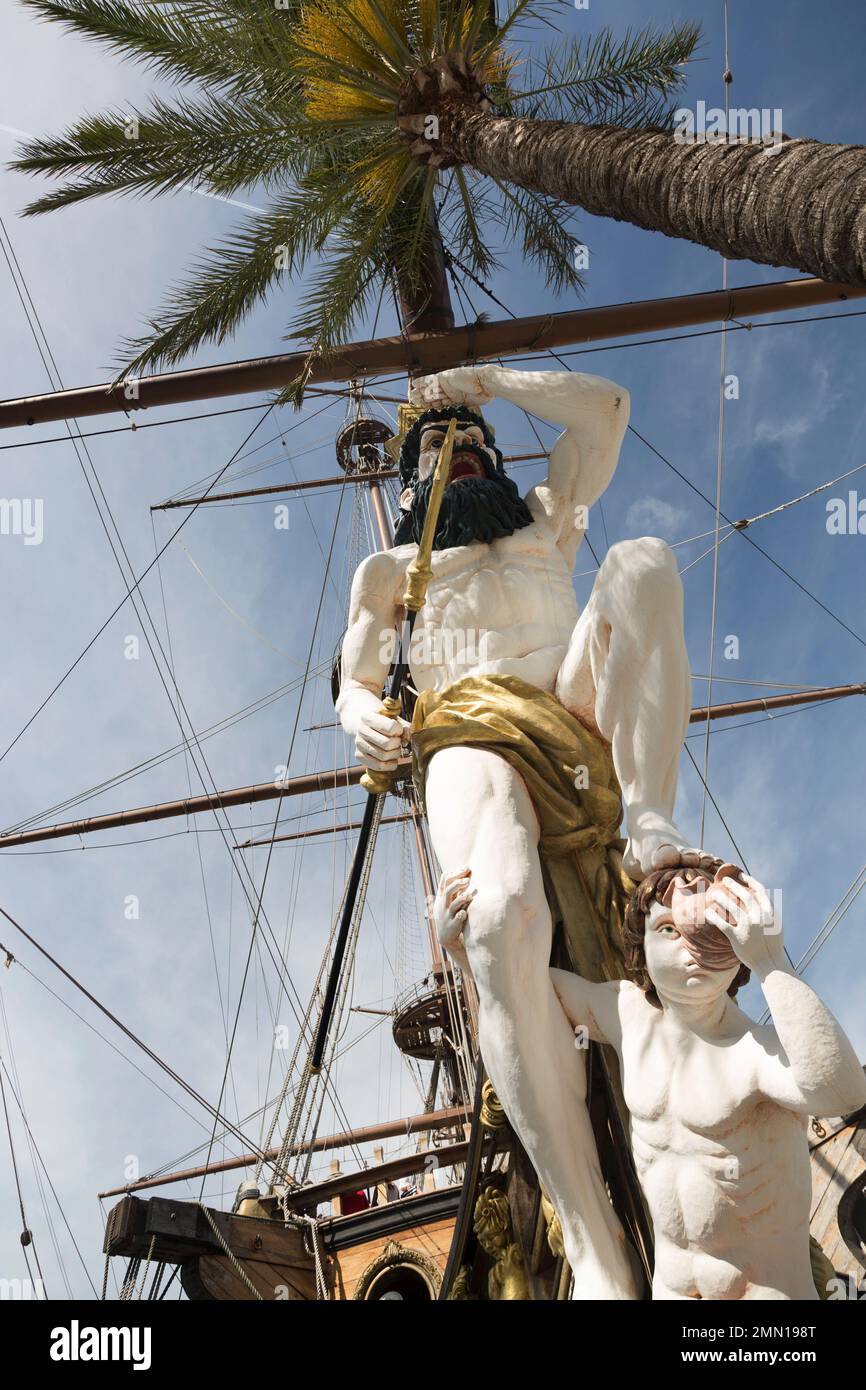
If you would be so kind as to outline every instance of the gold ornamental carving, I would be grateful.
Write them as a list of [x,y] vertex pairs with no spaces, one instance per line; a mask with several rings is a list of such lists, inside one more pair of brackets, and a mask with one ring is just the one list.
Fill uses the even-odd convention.
[[480,1117],[483,1127],[488,1130],[494,1130],[505,1126],[508,1122],[504,1109],[489,1079],[485,1079],[482,1088],[482,1100]]
[[380,1255],[365,1268],[360,1277],[353,1296],[354,1300],[367,1300],[376,1281],[387,1269],[402,1266],[409,1266],[421,1273],[430,1287],[431,1299],[436,1298],[441,1280],[441,1273],[434,1262],[418,1251],[394,1241],[389,1241]]
[[517,1300],[531,1300],[531,1295],[522,1250],[513,1240],[510,1214],[507,1198],[503,1192],[491,1184],[480,1194],[475,1207],[473,1226],[478,1241],[485,1253],[495,1262],[488,1276],[488,1297],[494,1301]]

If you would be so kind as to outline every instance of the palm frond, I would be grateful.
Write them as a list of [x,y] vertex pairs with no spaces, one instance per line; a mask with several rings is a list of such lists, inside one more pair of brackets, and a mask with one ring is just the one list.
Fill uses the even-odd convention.
[[700,34],[696,25],[688,23],[666,31],[648,28],[636,32],[628,31],[619,41],[608,28],[587,40],[576,40],[555,46],[528,60],[525,86],[511,94],[517,113],[527,115],[530,102],[533,116],[593,123],[654,125],[663,119],[672,97],[684,80],[684,64],[691,59]]
[[310,140],[299,141],[285,120],[254,98],[226,99],[213,95],[197,101],[181,98],[173,105],[157,99],[144,111],[111,111],[87,117],[60,136],[26,141],[10,167],[21,172],[47,174],[54,177],[82,175],[30,204],[24,212],[31,216],[105,193],[157,194],[188,186],[201,186],[226,195],[261,183],[266,188],[301,177],[310,159]]
[[[128,58],[142,62],[167,80],[224,85],[228,90],[247,91],[256,86],[267,87],[287,66],[290,13],[267,4],[223,5],[190,0],[183,5],[136,4],[123,0],[20,0],[45,20],[57,22],[74,32],[99,41]],[[271,41],[266,45],[261,36],[263,27]]]
[[482,219],[489,226],[495,219],[494,209],[486,203],[479,191],[470,191],[469,180],[463,169],[458,166],[454,171],[458,208],[452,224],[448,227],[449,235],[448,239],[461,260],[467,261],[474,274],[481,276],[488,275],[497,268],[498,263],[485,238],[481,223]]
[[149,333],[124,343],[124,375],[167,365],[173,365],[205,343],[223,343],[257,304],[264,302],[285,274],[292,275],[303,269],[315,252],[320,252],[327,237],[352,212],[346,201],[337,203],[328,184],[318,189],[310,179],[283,200],[274,204],[263,217],[249,220],[198,263],[189,279],[174,288],[157,318],[149,323]]
[[[317,354],[332,352],[369,308],[373,292],[393,281],[421,307],[433,267],[442,257],[481,283],[499,266],[504,248],[517,248],[557,291],[577,290],[583,282],[575,266],[574,208],[455,166],[445,178],[415,158],[395,119],[411,76],[447,54],[453,71],[464,70],[503,115],[625,125],[664,126],[698,39],[696,26],[646,27],[617,38],[608,29],[583,42],[559,38],[544,50],[537,33],[572,6],[565,0],[501,0],[498,24],[488,0],[278,0],[133,0],[22,0],[35,13],[146,65],[160,77],[192,89],[171,101],[155,99],[141,111],[111,111],[85,117],[58,136],[28,141],[17,154],[15,170],[54,177],[60,183],[25,209],[31,215],[107,194],[156,195],[190,187],[228,196],[243,188],[264,190],[268,210],[204,253],[185,280],[171,288],[147,332],[125,344],[125,372],[175,364],[206,343],[223,343],[249,313],[279,288],[282,277],[305,275],[305,292],[289,333],[304,336]],[[514,46],[520,27],[532,27],[532,42],[524,52]],[[303,389],[303,374],[289,392],[297,400]]]
[[579,290],[583,288],[584,282],[575,264],[576,239],[570,229],[575,210],[516,186],[512,188],[496,182],[503,199],[503,221],[508,237],[521,245],[525,257],[537,266],[549,287],[557,294],[568,289]]
[[423,255],[429,235],[429,199],[426,187],[420,195],[401,199],[396,211],[373,207],[357,200],[328,241],[327,252],[302,302],[299,315],[292,325],[288,336],[302,338],[310,345],[305,367],[277,398],[278,402],[300,405],[312,360],[328,356],[351,335],[352,328],[366,310],[375,288],[383,283],[393,262],[398,262],[404,275],[414,265],[419,276],[423,273]]
[[564,0],[512,0],[507,12],[500,16],[495,32],[488,39],[488,45],[501,44],[512,32],[536,22],[555,28],[553,17],[557,12],[562,13]]

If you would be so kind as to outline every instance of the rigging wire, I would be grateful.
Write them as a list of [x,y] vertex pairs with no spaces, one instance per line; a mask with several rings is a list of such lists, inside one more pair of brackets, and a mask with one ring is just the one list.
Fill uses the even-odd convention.
[[68,1296],[72,1298],[72,1290],[69,1282],[62,1251],[59,1244],[55,1224],[42,1179],[34,1141],[22,1103],[23,1089],[12,1042],[9,1020],[2,989],[0,989],[0,1013],[11,1070],[11,1075],[0,1054],[0,1067],[5,1068],[11,1092],[21,1115],[34,1178],[48,1234],[60,1274]]
[[[223,1080],[220,1089],[220,1105],[225,1087],[229,1064],[237,1034],[242,1000],[251,962],[253,946],[256,939],[259,919],[262,914],[263,899],[273,853],[273,837],[276,833],[279,816],[278,808],[273,827],[271,843],[269,847],[252,925],[251,939],[240,987]],[[318,628],[326,593],[331,561],[338,531],[342,504],[342,492],[335,517],[324,576],[313,625],[313,630],[307,656],[301,697],[299,701],[284,766],[289,767],[298,729],[303,701],[303,689],[309,676]],[[216,1132],[215,1126],[208,1154],[208,1162]]]
[[[115,606],[81,651],[12,740],[0,754],[1,763],[32,725],[50,701],[77,667],[125,604],[131,593],[139,587],[158,559],[165,551],[198,509],[198,504],[194,504],[175,530],[171,534],[160,551],[158,556],[146,566],[129,590]],[[274,408],[269,405],[260,419],[248,434],[237,452],[255,433]],[[233,461],[233,455],[205,494],[206,496]]]
[[[303,868],[306,846],[302,843],[299,847],[299,851],[292,858],[292,875],[287,898],[286,925],[283,952],[287,956],[293,938],[294,926],[303,880]],[[311,513],[307,512],[312,532],[324,561],[325,552]],[[338,846],[335,839],[332,849],[332,886],[336,879],[336,861]],[[268,1081],[271,1075],[276,1056],[275,1050],[271,1048],[268,1067]],[[334,796],[332,821],[335,826],[338,818],[338,795]],[[357,516],[357,499],[359,488],[354,488],[354,502],[352,510],[353,523]],[[312,744],[308,743],[307,770],[309,770],[314,751]],[[341,607],[340,597],[336,590],[332,578],[331,585],[337,597],[338,607]],[[278,811],[277,826],[284,824],[284,820]],[[347,576],[344,571],[344,575],[343,591],[347,592]],[[335,755],[332,761],[335,765],[341,761],[341,756]],[[300,1049],[303,1029],[296,1044],[296,1049]],[[345,570],[349,562],[349,552],[347,550]],[[273,828],[269,843],[274,844]],[[290,1063],[289,1072],[293,1069],[295,1062]],[[262,1122],[262,1135],[264,1135],[264,1116]],[[276,1102],[280,1109],[283,1102]],[[335,787],[335,793],[343,789]],[[277,1122],[275,1112],[273,1125]],[[349,409],[347,405],[347,419],[349,414]],[[329,669],[331,664],[330,658],[328,663]]]
[[[187,1163],[207,1148],[209,1140],[205,1139],[193,1148],[171,1159],[141,1175],[140,1181],[149,1181],[173,1173],[183,1164]],[[358,1044],[363,1041],[384,1022],[384,1018],[378,1018],[341,1050],[337,1057],[342,1057]],[[275,1100],[267,1100],[262,1106],[245,1116],[241,1123],[246,1124],[257,1119],[267,1111]],[[222,1142],[227,1138],[234,1137],[224,1133],[218,1136],[218,1142]],[[202,1123],[199,1119],[180,1106],[196,1123]],[[167,1092],[163,1091],[164,1095],[178,1105],[180,1104]],[[145,1072],[140,1073],[146,1079],[151,1080]],[[126,1054],[118,1053],[122,1058]],[[241,1155],[232,1155],[233,1158]],[[102,1034],[97,1035],[104,1038]]]
[[[759,686],[765,688],[776,689],[787,692],[795,692],[799,691],[808,692],[822,689],[824,685],[807,685],[788,682],[778,682],[747,678],[738,678],[716,675],[714,679],[716,684],[722,683],[735,684],[751,687]],[[709,680],[707,675],[691,672],[691,680]]]
[[738,857],[738,864],[749,873],[750,871],[747,862],[713,794],[710,790],[698,765],[688,746],[684,743],[684,750],[693,766],[700,782],[704,796],[709,798],[721,822]]
[[[20,1112],[25,1129],[55,1201],[71,1241],[94,1295],[98,1296],[80,1248],[53,1183],[44,1160],[33,1135],[20,1097],[14,1086],[12,1078],[0,1058],[0,1066],[5,1071],[13,1097]],[[69,1284],[63,1270],[64,1280],[69,1291]]]
[[[77,657],[12,741],[0,755],[1,763],[79,664],[126,602],[127,594],[116,606],[97,630]],[[203,495],[207,497],[224,476],[275,408],[275,402],[264,407],[258,406],[264,411],[262,415],[221,469],[215,474]],[[145,568],[131,587],[130,593],[138,589],[157,561],[165,552],[198,509],[200,501],[193,504],[180,523],[171,533],[156,557]],[[301,427],[307,420],[301,420],[284,430],[284,435]]]
[[[19,958],[15,957],[13,963],[49,994],[135,1070],[192,1121],[205,1127],[199,1117],[189,1110],[174,1096],[145,1071],[130,1057],[119,1048],[66,1000],[54,990]],[[7,949],[0,942],[0,951]]]
[[[298,665],[291,653],[287,652],[270,641],[268,637],[240,614],[223,596],[192,556],[185,543],[181,542],[181,548],[192,568],[226,611],[260,642],[292,665]],[[150,519],[153,525],[153,513]]]
[[[716,480],[715,529],[714,543],[712,548],[713,560],[710,628],[708,662],[707,704],[711,704],[715,663],[715,656],[720,540],[720,515],[724,446],[724,387],[726,344],[726,335],[722,335],[721,341],[719,423]],[[700,817],[699,848],[704,849],[707,795],[709,791],[708,783],[710,740],[710,721],[707,720],[701,781],[703,790]],[[724,260],[723,288],[727,288],[727,261]]]
[[[278,464],[286,461],[286,437],[318,418],[335,405],[336,401],[328,401],[318,409],[308,414],[291,426],[281,428],[278,433],[243,451],[233,460],[234,466],[228,480],[232,481],[266,471]],[[216,473],[210,473],[191,481],[163,501],[180,500],[199,491],[204,484],[215,477]],[[258,461],[242,469],[235,466],[279,442],[284,451],[269,460]],[[322,435],[302,446],[303,453],[307,455],[318,451],[331,436]]]
[[81,993],[107,1018],[193,1099],[220,1122],[241,1142],[253,1150],[257,1147],[243,1132],[217,1110],[190,1084],[103,1004],[53,956],[4,908],[0,905],[0,914]]
[[[354,992],[354,977],[357,948],[366,902],[378,829],[385,798],[378,797],[361,878],[357,891],[352,924],[344,958],[343,982],[332,1021],[328,1060],[324,1064],[323,1075],[329,1076],[335,1065],[337,1048],[351,1022],[350,1007]],[[310,1144],[299,1180],[302,1184],[308,1177],[313,1156],[312,1144],[317,1136],[321,1122],[327,1091],[325,1086],[317,1087],[309,1087],[310,1101],[306,1124],[303,1131]],[[297,1137],[290,1125],[284,1136],[277,1172],[283,1171],[289,1157],[289,1149]],[[320,1091],[319,1105],[313,1120],[316,1090]],[[306,1078],[311,1079],[308,1065]]]
[[[866,647],[866,640],[846,623],[839,615],[812,592],[778,561],[758,544],[744,529],[738,529],[738,525],[721,510],[719,515],[730,526],[751,546],[756,550],[862,646]],[[627,428],[638,439],[710,507],[714,507],[714,503],[679,469],[630,423]]]
[[796,973],[800,976],[806,970],[855,901],[866,884],[866,864],[863,865],[850,886],[825,923],[809,945],[797,964]]
[[[201,846],[199,818],[195,816],[193,826],[198,865],[216,985],[218,1002],[226,1047],[228,1043],[228,1020],[226,1003],[223,998],[213,925]],[[177,687],[174,669],[174,654],[169,623],[162,565],[157,562],[157,573],[162,606],[163,618],[173,683]],[[188,747],[184,745],[184,760],[189,796],[192,797],[192,781],[190,773]],[[154,553],[158,552],[158,547],[154,517],[150,514]],[[241,1114],[234,1077],[232,1083],[236,1115]]]
[[[130,598],[155,666],[156,671],[165,692],[186,746],[185,756],[192,761],[203,790],[217,792],[216,783],[207,761],[197,740],[195,729],[177,683],[174,679],[170,663],[143,594],[139,589],[140,580],[128,589],[126,597]],[[4,245],[0,242],[8,266],[39,352],[53,386],[51,374],[52,369],[62,387],[59,371],[37,311],[34,304],[13,248],[8,232],[0,218],[0,229],[5,237],[21,283],[20,288]],[[83,444],[83,450],[113,530],[130,576],[134,580],[134,569],[101,484],[94,464],[86,444]],[[78,458],[114,557],[118,566],[123,584],[127,585],[126,573],[106,522],[103,516],[89,476],[78,450],[78,444],[67,421],[67,426]],[[250,907],[252,903],[243,880],[244,873],[250,878],[250,884],[254,889],[254,885],[245,862],[236,859],[232,853],[227,835],[223,832],[223,840],[232,865],[232,872],[237,872]],[[167,682],[146,626],[139,611],[139,602],[151,628],[159,653],[167,667],[173,688],[174,698]],[[215,804],[211,809],[216,824],[221,825],[220,808]],[[253,940],[259,916],[262,912],[261,895],[260,893],[253,930]],[[209,787],[196,758],[199,757],[209,780]],[[181,711],[185,717],[190,731],[189,736],[184,727]],[[161,552],[156,552],[153,563],[158,566]],[[229,832],[231,827],[223,808],[223,813]],[[309,677],[309,660],[304,680]],[[45,346],[44,353],[39,337],[40,333]],[[261,419],[254,428],[254,432],[262,422]],[[222,1104],[222,1090],[218,1103]],[[28,307],[28,303],[33,316],[32,321]],[[191,744],[196,744],[195,754]],[[270,414],[272,407],[266,413]],[[139,590],[137,597],[133,596]]]
[[[137,602],[132,595],[139,589],[143,578],[158,561],[163,551],[177,535],[185,522],[197,509],[198,504],[194,504],[188,515],[181,524],[171,535],[165,547],[156,554],[153,561],[148,566],[138,580],[134,582],[131,588],[127,588],[127,593],[115,612],[119,610],[128,598],[132,599],[133,605],[140,622],[147,644],[153,658],[155,667],[161,683],[165,690],[173,713],[177,719],[181,734],[186,744],[189,756],[192,760],[198,777],[202,784],[203,789],[208,790],[204,776],[192,751],[191,742],[196,743],[196,751],[211,782],[211,789],[215,794],[217,790],[216,785],[206,759],[203,754],[200,746],[196,741],[196,736],[194,727],[176,682],[174,684],[174,693],[177,700],[176,708],[161,666],[152,645],[150,636],[138,610]],[[0,243],[5,258],[9,267],[18,296],[22,303],[28,323],[47,371],[51,380],[51,370],[46,359],[46,352],[59,381],[60,377],[49,345],[31,297],[27,288],[26,281],[20,269],[12,245],[5,227],[0,218],[0,226],[5,236],[13,260],[18,270],[21,281],[21,288],[16,279],[5,246]],[[250,880],[250,886],[255,892],[255,887],[247,865],[243,860],[239,860],[232,854],[227,835],[223,829],[222,836],[232,867],[232,872],[237,873],[244,894],[251,909],[252,907],[252,899],[243,878],[245,874]],[[90,463],[96,484],[117,538],[132,579],[135,579],[134,569],[130,561],[101,485],[91,458],[90,457],[86,445],[84,445],[84,453]],[[244,978],[245,983],[253,946],[256,940],[259,920],[263,921],[268,935],[273,936],[274,944],[278,949],[278,944],[263,909],[262,900],[264,889],[264,880],[255,911],[250,947]],[[116,551],[106,522],[101,512],[88,476],[79,455],[79,459],[100,518],[102,524],[121,573],[122,581],[126,586],[127,582],[121,561]],[[285,982],[282,977],[285,971],[289,983],[296,994],[291,978],[285,970],[285,964],[275,957],[265,936],[265,945],[285,990]],[[138,593],[142,608],[147,616],[163,661],[167,660],[158,632],[150,614],[142,594]],[[241,446],[243,449],[264,421],[271,413],[274,408],[273,404],[267,408],[265,413],[256,424]],[[32,309],[33,317],[45,344],[45,352],[44,352],[24,298],[25,294]],[[215,822],[222,828],[222,823],[220,819],[220,808],[216,804],[211,808]],[[237,455],[237,451],[213,481],[211,488],[215,485]],[[232,1044],[236,1033],[239,1013],[243,995],[243,986],[238,1003],[238,1012],[235,1019],[235,1024],[232,1035]],[[188,737],[180,715],[180,710],[182,710],[191,731],[192,739]],[[0,757],[0,762],[22,735],[20,733]],[[33,720],[44,707],[47,702],[46,699],[25,727],[29,727]],[[78,457],[78,451],[77,444],[72,434],[72,431],[67,421],[67,427]],[[218,1104],[222,1104],[225,1085],[225,1076],[220,1091],[220,1098]],[[309,660],[305,674],[305,682],[309,675]],[[230,832],[231,828],[226,815],[226,823]],[[61,682],[54,689],[48,699],[53,695]],[[290,1005],[298,1015],[290,998]],[[69,670],[71,671],[77,664],[77,660]],[[94,638],[84,651],[88,650]],[[298,716],[300,712],[301,701],[298,708]],[[104,630],[107,623],[100,630]],[[229,1050],[229,1059],[232,1054]],[[208,494],[211,489],[207,488]]]
[[[30,816],[6,828],[2,834],[10,834],[22,831],[75,806],[83,804],[96,796],[120,786],[180,755],[187,747],[182,741],[92,786]],[[296,690],[301,684],[301,678],[297,677],[209,726],[199,733],[199,741],[205,741],[249,718]],[[330,668],[330,661],[322,663],[311,672],[312,677],[323,676]]]
[[[10,1118],[6,1101],[5,1087],[3,1079],[4,1066],[0,1071],[0,1094],[4,1115],[21,1220],[21,1230],[20,1241],[30,1283],[44,1292],[44,1282],[34,1239],[27,1221]],[[32,1247],[34,1258],[39,1275],[38,1281],[34,1281],[28,1254],[28,1247]]]
[[[794,973],[801,978],[805,971],[813,962],[815,958],[866,886],[866,864],[864,864],[855,876],[854,880],[830,913],[822,926],[813,938],[794,968]],[[770,1009],[766,1008],[760,1020],[761,1025],[768,1023],[771,1017]]]
[[[86,443],[80,440],[82,453],[75,433],[67,420],[67,429],[83,475],[127,593],[141,628],[157,672],[178,722],[183,738],[187,738],[179,712],[182,707],[195,739],[194,729],[177,685],[173,680],[174,692],[178,705],[176,709],[142,614],[146,616],[161,656],[171,673],[171,668],[143,594],[136,585],[128,587],[127,571],[134,580],[134,568],[97,473],[95,465]],[[0,229],[7,245],[0,238],[0,245],[38,351],[52,387],[55,377],[61,388],[63,384],[57,364],[6,227],[0,217]],[[206,784],[197,768],[204,789]],[[112,537],[112,529],[117,542]]]
[[[721,504],[725,433],[725,389],[727,338],[727,325],[723,325],[723,331],[720,338],[719,405],[712,585],[708,671],[707,704],[711,704],[714,671],[718,594]],[[710,722],[708,719],[704,747],[699,845],[703,851],[704,846],[710,748]],[[732,78],[729,61],[728,22],[728,0],[723,0],[724,62],[724,75],[725,129],[727,133],[729,122],[729,89]],[[722,291],[728,290],[728,260],[722,255]]]
[[[287,1072],[280,1100],[275,1107],[265,1147],[269,1148],[281,1114],[286,1090],[291,1072],[298,1063],[307,1028],[311,1027],[320,992],[331,945],[338,927],[338,917],[333,917],[318,973],[312,989],[304,1018]],[[283,1136],[281,1149],[275,1170],[278,1177],[286,1170],[290,1149],[294,1145],[303,1122],[303,1108],[309,1095],[308,1123],[312,1120],[312,1107],[315,1102],[317,1083],[311,1085],[313,1078],[308,1059],[301,1072],[301,1082],[295,1095],[293,1107]],[[327,558],[324,577],[308,655],[308,663],[312,657],[328,580],[342,505],[343,495],[341,491]],[[266,874],[270,865],[279,818],[278,809],[267,851]],[[360,418],[363,399],[363,390],[355,394],[355,424]],[[328,1062],[321,1073],[325,1079],[319,1113],[320,1118],[325,1098],[330,1067]],[[367,862],[371,859],[372,847],[375,842],[381,810],[381,804],[368,849]],[[362,911],[366,887],[366,878],[364,892],[356,901]],[[297,731],[297,720],[292,735],[292,747]],[[338,1027],[334,1027],[333,1037],[338,1039]],[[258,1181],[262,1170],[260,1164],[256,1176]],[[360,926],[360,909],[355,919]],[[343,902],[348,888],[347,883],[343,893]],[[348,959],[353,959],[354,946]]]

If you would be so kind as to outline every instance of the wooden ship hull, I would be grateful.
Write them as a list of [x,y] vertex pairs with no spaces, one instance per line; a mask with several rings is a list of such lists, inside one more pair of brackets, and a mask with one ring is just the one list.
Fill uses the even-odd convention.
[[[208,1210],[184,1200],[125,1198],[111,1211],[105,1245],[106,1254],[138,1261],[156,1260],[179,1266],[182,1288],[191,1301],[314,1301],[320,1296],[332,1301],[381,1298],[389,1292],[409,1301],[432,1301],[438,1297],[453,1236],[461,1189],[452,1187],[408,1198],[360,1213],[337,1216],[320,1224],[314,1236],[310,1228],[285,1225],[282,1220]],[[317,1282],[317,1260],[312,1241],[317,1240],[323,1288]]]
[[[311,1224],[288,1224],[273,1198],[242,1204],[239,1212],[229,1213],[183,1199],[124,1197],[109,1213],[103,1252],[129,1261],[122,1296],[128,1296],[155,1262],[177,1267],[184,1292],[191,1301],[299,1301],[489,1299],[555,1300],[569,1297],[570,1273],[558,1242],[556,1224],[523,1151],[506,1125],[498,1136],[488,1134],[480,1147],[484,1168],[465,1181],[379,1202],[361,1211],[341,1213],[342,1193],[357,1190],[359,1182],[380,1178],[374,1195],[379,1196],[396,1169],[405,1169],[409,1160],[398,1160],[380,1169],[346,1175],[304,1191],[304,1206],[333,1192],[334,1214]],[[493,1251],[475,1234],[479,1202],[498,1205],[504,1216],[504,1237]],[[469,1142],[437,1153],[448,1163],[469,1159]],[[258,1208],[258,1214],[248,1214],[243,1208]]]
[[812,1120],[809,1135],[812,1187],[810,1231],[841,1283],[835,1290],[836,1297],[846,1297],[859,1289],[859,1297],[866,1298],[866,1107],[855,1115],[831,1120]]

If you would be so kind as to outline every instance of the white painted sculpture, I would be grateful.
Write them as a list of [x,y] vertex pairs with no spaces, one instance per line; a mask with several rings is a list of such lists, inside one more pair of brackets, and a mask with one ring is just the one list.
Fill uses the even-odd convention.
[[[710,886],[698,870],[689,885],[676,871],[646,877],[631,903],[625,929],[637,983],[623,981],[595,984],[566,971],[552,970],[554,985],[569,1021],[594,1039],[611,1043],[619,1056],[635,1161],[656,1236],[653,1299],[817,1299],[809,1253],[811,1178],[807,1134],[808,1118],[851,1114],[866,1103],[866,1078],[842,1029],[807,984],[792,973],[785,956],[781,926],[764,888],[749,876],[738,882],[723,865]],[[772,1026],[758,1026],[739,1009],[730,994],[750,970],[759,978],[772,1018]],[[464,886],[440,915],[443,936],[457,941],[466,923],[458,904],[467,894]]]
[[[601,378],[565,372],[523,372],[485,366],[449,370],[418,384],[417,398],[432,407],[445,407],[416,426],[417,473],[407,479],[395,549],[368,557],[355,574],[337,710],[362,762],[370,769],[394,769],[408,728],[378,712],[408,569],[419,533],[412,516],[420,514],[450,413],[459,419],[452,468],[432,559],[433,575],[412,643],[411,676],[418,691],[449,691],[468,677],[486,677],[524,698],[544,692],[610,745],[625,804],[628,844],[626,866],[635,879],[658,866],[701,862],[672,822],[678,762],[690,707],[690,682],[683,635],[682,589],[672,554],[661,541],[649,537],[613,545],[602,563],[588,604],[579,614],[572,581],[575,556],[587,526],[587,512],[610,484],[628,420],[629,398],[625,389]],[[426,807],[434,850],[447,877],[467,866],[473,872],[465,957],[479,995],[481,1048],[489,1076],[558,1213],[577,1298],[634,1298],[637,1292],[626,1244],[604,1188],[585,1102],[585,1070],[549,977],[552,922],[539,860],[539,819],[524,781],[504,758],[484,747],[456,745],[435,751],[426,770]],[[521,500],[505,476],[479,408],[497,396],[566,428],[550,454],[548,479]]]

